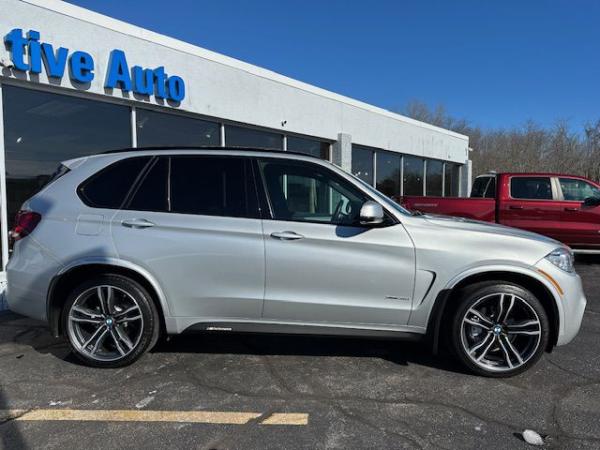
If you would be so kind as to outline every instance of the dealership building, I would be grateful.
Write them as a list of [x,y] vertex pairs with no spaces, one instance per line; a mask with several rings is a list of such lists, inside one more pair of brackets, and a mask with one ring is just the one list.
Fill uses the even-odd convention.
[[[411,119],[226,56],[56,0],[0,0],[0,30],[4,39],[0,54],[0,239],[3,268],[9,258],[8,231],[21,203],[40,188],[63,160],[117,148],[166,145],[199,146],[250,146],[302,152],[331,161],[394,198],[404,195],[466,196],[470,180],[468,137]],[[5,272],[0,271],[0,283],[5,284]]]

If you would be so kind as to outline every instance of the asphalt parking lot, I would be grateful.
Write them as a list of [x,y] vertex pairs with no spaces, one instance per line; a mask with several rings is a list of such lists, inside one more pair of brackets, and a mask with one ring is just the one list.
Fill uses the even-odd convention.
[[581,332],[574,342],[545,356],[533,370],[509,380],[484,379],[467,374],[449,357],[434,358],[421,344],[348,339],[268,336],[183,335],[164,343],[132,367],[116,370],[91,369],[76,363],[64,342],[52,338],[43,324],[8,313],[0,313],[0,446],[5,449],[38,448],[265,448],[380,448],[505,449],[532,448],[519,437],[526,427],[544,435],[546,448],[600,449],[600,260],[588,259],[578,261],[589,302]]

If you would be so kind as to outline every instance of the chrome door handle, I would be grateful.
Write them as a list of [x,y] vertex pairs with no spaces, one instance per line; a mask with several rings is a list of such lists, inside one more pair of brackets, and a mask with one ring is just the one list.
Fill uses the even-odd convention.
[[524,207],[520,205],[511,205],[510,204],[509,209],[514,210],[520,210],[524,209]]
[[122,221],[122,225],[129,228],[140,229],[147,228],[155,226],[155,224],[145,219],[127,219]]
[[271,233],[271,237],[276,239],[285,240],[298,240],[303,238],[304,236],[295,232],[291,231],[283,231],[281,232],[275,232]]

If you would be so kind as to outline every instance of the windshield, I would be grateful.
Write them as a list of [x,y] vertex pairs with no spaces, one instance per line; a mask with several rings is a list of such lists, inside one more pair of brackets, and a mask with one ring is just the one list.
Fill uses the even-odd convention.
[[363,186],[368,189],[370,193],[371,193],[381,200],[388,206],[393,209],[405,215],[413,215],[413,213],[392,200],[377,190],[361,179],[356,176],[352,174],[350,175],[356,180]]

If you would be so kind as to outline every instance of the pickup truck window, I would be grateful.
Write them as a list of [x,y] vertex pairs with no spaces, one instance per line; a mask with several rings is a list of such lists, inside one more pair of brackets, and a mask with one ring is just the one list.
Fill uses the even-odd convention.
[[542,200],[552,200],[553,198],[550,177],[512,177],[510,183],[511,193],[511,197],[517,199]]
[[600,189],[585,181],[577,179],[567,178],[560,178],[559,181],[564,200],[571,201],[583,201],[587,198],[592,197],[600,197]]
[[471,193],[471,197],[476,198],[495,198],[496,184],[496,180],[495,176],[482,176],[476,178],[473,185]]

